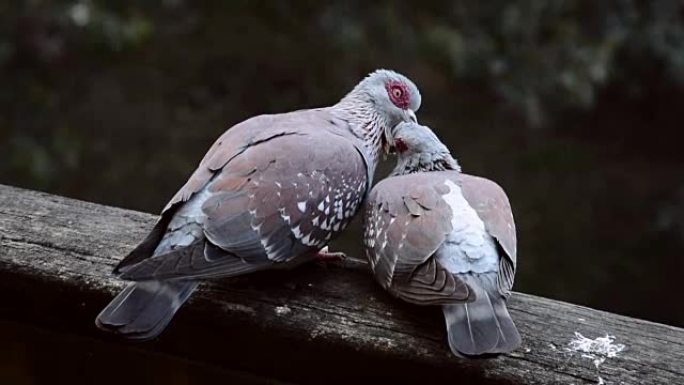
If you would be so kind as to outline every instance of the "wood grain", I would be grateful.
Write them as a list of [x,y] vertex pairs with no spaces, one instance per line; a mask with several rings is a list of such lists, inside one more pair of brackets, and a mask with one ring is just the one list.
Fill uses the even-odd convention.
[[[183,309],[162,336],[153,342],[132,344],[138,349],[160,352],[290,382],[345,384],[362,380],[384,383],[443,383],[596,384],[600,377],[608,384],[684,384],[684,330],[516,292],[510,301],[510,311],[523,337],[523,346],[515,353],[486,359],[456,358],[449,352],[440,309],[414,306],[392,299],[378,287],[365,269],[312,264],[290,271],[267,272],[234,279],[206,282]],[[124,284],[109,275],[117,260],[141,240],[154,223],[153,215],[0,185],[0,286],[4,299],[0,306],[0,317],[109,341],[117,339],[94,328],[94,317]],[[597,369],[592,360],[567,349],[576,332],[590,338],[611,335],[626,348],[616,357],[606,359]]]

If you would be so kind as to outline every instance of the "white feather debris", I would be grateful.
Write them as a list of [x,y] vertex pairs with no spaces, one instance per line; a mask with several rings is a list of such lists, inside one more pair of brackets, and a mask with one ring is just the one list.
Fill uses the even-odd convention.
[[292,310],[286,305],[282,306],[277,306],[275,309],[276,314],[280,316],[289,314]]
[[579,353],[581,357],[592,361],[597,370],[598,375],[597,384],[602,385],[606,383],[600,375],[600,366],[604,363],[607,358],[616,358],[625,348],[625,344],[614,344],[615,337],[610,335],[593,339],[585,337],[580,332],[575,332],[575,337],[568,344],[566,351],[572,354]]
[[594,339],[587,338],[578,332],[575,332],[575,338],[568,343],[567,351],[583,353],[583,356],[594,357],[611,358],[617,357],[619,353],[625,349],[625,345],[621,344],[614,344],[615,337],[608,335]]

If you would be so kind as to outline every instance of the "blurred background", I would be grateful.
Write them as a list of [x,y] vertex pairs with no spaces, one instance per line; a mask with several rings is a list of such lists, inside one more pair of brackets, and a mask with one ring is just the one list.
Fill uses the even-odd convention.
[[[509,194],[518,226],[519,262],[516,290],[684,327],[680,280],[684,271],[684,160],[681,144],[684,110],[684,8],[679,0],[551,1],[516,0],[480,2],[425,0],[414,4],[383,1],[304,1],[293,4],[259,1],[28,1],[0,2],[0,182],[116,206],[157,213],[184,182],[215,138],[231,125],[256,114],[332,105],[364,76],[376,68],[393,68],[414,80],[424,94],[418,120],[434,128],[453,151],[466,172],[488,177],[500,183]],[[336,247],[358,253],[358,230],[352,230]]]

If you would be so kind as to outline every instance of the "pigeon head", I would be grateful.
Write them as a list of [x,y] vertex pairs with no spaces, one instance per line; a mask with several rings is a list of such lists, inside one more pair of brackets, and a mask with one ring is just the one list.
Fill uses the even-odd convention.
[[416,85],[408,78],[398,73],[388,70],[377,70],[366,77],[357,87],[364,92],[375,106],[378,112],[384,115],[391,128],[401,122],[417,122],[415,114],[421,106],[421,95]]
[[460,171],[460,167],[457,162],[451,155],[449,149],[444,145],[430,128],[412,122],[410,123],[399,123],[392,131],[392,146],[396,152],[398,157],[397,164],[391,175],[401,175],[414,172],[429,171],[455,170]]
[[380,69],[370,73],[367,77],[357,84],[351,92],[341,100],[338,106],[361,117],[363,130],[361,134],[371,142],[377,143],[375,139],[380,139],[386,152],[391,146],[389,140],[392,127],[402,122],[417,122],[416,114],[421,104],[421,95],[416,85],[408,78],[396,72],[389,70]]

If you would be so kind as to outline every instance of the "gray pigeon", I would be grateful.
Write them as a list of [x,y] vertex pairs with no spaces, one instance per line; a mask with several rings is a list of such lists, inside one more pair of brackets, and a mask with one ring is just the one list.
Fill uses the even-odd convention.
[[463,174],[447,148],[429,128],[412,123],[401,123],[394,129],[394,147],[398,153],[398,162],[391,176],[379,182],[370,193],[365,207],[364,224],[364,244],[367,257],[378,282],[393,295],[405,301],[421,305],[441,305],[445,316],[449,345],[454,354],[475,355],[510,352],[520,346],[521,338],[506,308],[506,300],[513,285],[516,262],[516,232],[510,205],[505,193],[497,184],[484,178]]
[[163,209],[160,219],[149,234],[115,269],[120,278],[132,281],[96,318],[97,327],[135,339],[150,339],[161,333],[178,309],[197,287],[200,279],[236,276],[267,269],[297,265],[315,258],[349,223],[369,191],[380,152],[388,148],[387,139],[392,127],[402,121],[416,121],[415,112],[420,107],[421,97],[415,83],[393,71],[379,70],[370,74],[334,106],[286,113],[253,117],[230,128],[215,142],[190,178]]

